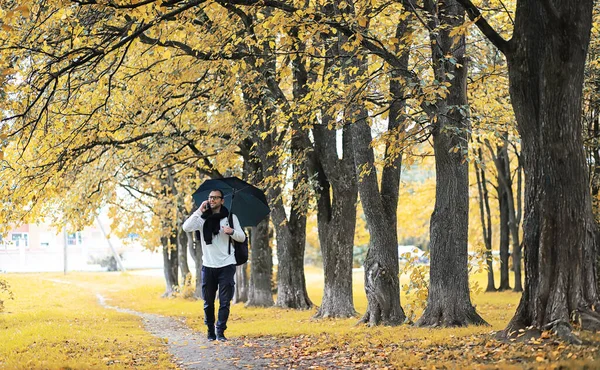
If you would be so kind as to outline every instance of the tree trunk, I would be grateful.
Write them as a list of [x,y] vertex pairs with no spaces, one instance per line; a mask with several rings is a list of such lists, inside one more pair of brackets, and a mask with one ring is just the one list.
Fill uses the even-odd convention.
[[178,235],[178,257],[179,267],[184,283],[190,274],[190,271],[187,260],[188,250],[188,238],[187,233],[182,230],[180,224],[177,231]]
[[478,188],[480,213],[485,249],[485,259],[487,266],[487,283],[486,292],[496,291],[494,279],[492,248],[492,234],[491,213],[489,203],[489,194],[487,188],[487,181],[485,171],[485,167],[480,165],[483,164],[483,155],[480,147],[478,150],[478,160],[474,161]]
[[273,268],[272,251],[269,242],[269,219],[267,218],[254,228],[251,233],[251,239],[250,270],[251,268],[248,296],[248,300],[245,306],[268,307],[273,306],[274,303],[272,291],[272,274]]
[[[276,229],[278,265],[278,288],[276,305],[284,308],[307,309],[313,306],[308,297],[304,273],[304,256],[306,236],[306,204],[303,191],[308,188],[308,180],[306,156],[308,137],[300,122],[299,114],[290,110],[289,103],[278,84],[275,56],[267,39],[262,45],[262,49],[253,48],[253,52],[259,52],[266,57],[259,64],[252,55],[247,58],[250,65],[261,74],[264,83],[245,87],[244,98],[251,111],[260,111],[255,107],[262,106],[257,131],[252,139],[256,145],[253,149],[260,163],[262,174],[271,181],[267,189],[267,197],[272,210],[271,215]],[[285,174],[283,165],[279,162],[280,156],[274,154],[284,142],[285,132],[279,132],[275,116],[278,109],[283,109],[285,113],[291,117],[291,127],[287,127],[292,131],[291,144],[291,159],[293,163],[292,196],[288,218],[282,196],[284,184],[274,179],[281,179]],[[298,88],[306,89],[305,83],[294,81],[294,97]]]
[[[397,175],[395,181],[390,179],[388,183],[383,181],[381,194],[378,188],[377,173],[374,163],[374,154],[371,145],[372,138],[371,129],[364,118],[360,118],[350,124],[355,157],[355,169],[359,179],[358,184],[359,191],[365,214],[370,235],[369,247],[364,264],[364,282],[368,303],[367,310],[361,321],[370,325],[399,325],[405,320],[406,316],[400,304],[398,249],[395,211],[397,206],[400,171],[400,166],[394,167],[387,167],[384,171],[395,171]],[[355,117],[367,117],[364,107],[353,106],[349,110],[353,112],[359,112]]]
[[358,190],[355,175],[353,171],[354,161],[351,145],[351,139],[348,128],[344,128],[343,139],[343,159],[338,159],[336,144],[336,133],[332,130],[328,130],[326,122],[314,129],[315,145],[317,149],[318,160],[322,166],[318,172],[318,225],[319,239],[323,258],[324,280],[324,290],[322,303],[315,316],[316,318],[335,317],[351,317],[357,314],[354,308],[352,286],[352,275],[354,234],[356,222],[356,204],[358,196]]
[[[504,187],[500,185],[500,180],[498,180],[498,198],[500,218],[500,225],[499,223],[500,233],[499,249],[500,259],[500,284],[498,290],[502,291],[511,289],[509,281],[509,246],[510,238],[509,234],[508,193]],[[504,163],[505,157],[500,153],[504,153],[499,148],[498,153],[498,158],[501,163]]]
[[[279,263],[277,271],[277,295],[276,306],[284,308],[307,309],[312,308],[312,303],[308,296],[305,279],[304,270],[304,261],[306,217],[301,215],[301,220],[278,227],[276,232],[277,248],[277,254]],[[282,219],[283,205],[281,204],[278,210],[273,211],[273,218],[276,224],[278,220]]]
[[[425,0],[426,7],[430,14],[431,43],[435,77],[438,81],[450,83],[446,99],[437,101],[438,118],[433,131],[434,151],[436,162],[436,200],[430,223],[430,281],[427,304],[422,316],[415,324],[419,326],[465,326],[471,324],[481,325],[486,323],[477,313],[471,303],[468,279],[468,233],[469,199],[468,164],[465,157],[467,153],[469,123],[464,108],[467,104],[466,94],[467,62],[464,56],[466,44],[464,36],[457,40],[449,35],[453,28],[463,23],[464,9],[454,0],[450,0],[443,3]],[[457,63],[450,63],[446,55],[452,55]]]
[[[356,204],[358,196],[358,190],[354,166],[352,142],[348,125],[343,128],[341,149],[337,144],[336,124],[331,111],[337,99],[331,98],[321,109],[321,123],[313,127],[315,155],[315,191],[317,198],[318,235],[323,258],[324,286],[322,303],[314,317],[318,318],[337,317],[342,318],[355,316],[357,313],[354,307],[352,286],[353,282],[352,274],[354,238],[356,222]],[[339,45],[337,35],[323,35],[328,60],[335,62],[326,64],[323,78],[332,81],[339,79]],[[332,2],[324,6],[325,13],[333,17],[335,9]],[[342,159],[339,158],[338,149],[342,150]]]
[[[591,187],[592,205],[597,225],[600,218],[600,144],[597,138],[600,137],[600,78],[596,78],[593,82],[590,82],[591,90],[595,91],[596,98],[589,102],[587,109],[589,113],[586,116],[588,125],[587,132],[589,157],[587,161],[590,167],[591,179],[590,178]],[[600,55],[600,49],[590,50],[589,60],[596,60]],[[600,288],[600,269],[597,269],[597,280]],[[600,263],[600,246],[597,252],[597,263]]]
[[[402,159],[402,151],[397,150],[398,142],[389,141],[384,152],[385,165],[381,175],[381,186],[379,185],[373,149],[371,145],[372,139],[371,129],[366,119],[368,113],[364,106],[365,92],[355,89],[351,95],[352,99],[348,104],[344,117],[346,125],[350,125],[356,175],[358,180],[358,188],[370,235],[369,247],[364,263],[364,282],[368,303],[367,310],[360,321],[371,326],[378,325],[398,325],[404,322],[406,316],[400,304],[400,296],[397,231],[397,211]],[[400,57],[395,68],[390,70],[390,107],[387,134],[400,140],[404,135],[405,121],[405,86],[402,82],[408,69],[409,48],[394,50]],[[355,68],[359,77],[365,76],[367,72],[368,55],[355,51],[352,55],[343,56],[348,61],[343,61],[348,67]],[[409,18],[405,18],[396,25],[396,37],[406,37]],[[347,75],[345,83],[354,84],[354,78]],[[356,14],[353,4],[345,10]],[[348,41],[343,36],[340,41],[340,46]]]
[[202,262],[202,251],[200,239],[200,234],[198,230],[194,232],[188,233],[188,248],[190,251],[193,259],[195,263],[195,288],[194,297],[198,299],[203,299],[202,294]]
[[248,292],[249,284],[247,263],[236,267],[235,284],[235,290],[233,299],[233,303],[240,303],[248,301]]
[[178,271],[177,242],[176,238],[161,237],[161,242],[163,250],[163,268],[166,285],[165,293],[161,296],[166,297],[171,297],[175,292],[178,285]]
[[592,0],[532,2],[519,1],[516,12],[514,36],[507,54],[510,82],[510,92],[522,141],[523,166],[525,173],[525,209],[523,245],[525,252],[525,289],[516,313],[507,328],[508,332],[530,326],[540,329],[552,327],[562,336],[574,342],[580,341],[572,336],[568,322],[581,322],[583,329],[600,329],[600,316],[595,312],[598,301],[596,277],[597,228],[593,218],[587,170],[583,148],[581,117],[583,75],[591,28]]
[[[494,162],[496,166],[499,181],[498,186],[506,193],[506,197],[508,212],[508,228],[513,248],[512,258],[513,260],[513,269],[515,277],[515,286],[513,290],[516,292],[522,292],[521,261],[521,246],[519,233],[520,217],[520,180],[515,200],[515,195],[513,191],[513,183],[508,155],[508,138],[506,133],[504,133],[504,146],[497,148],[498,152],[497,156],[493,154],[493,149],[489,143],[487,143],[489,151],[494,157]],[[519,165],[516,171],[520,179],[520,165]]]

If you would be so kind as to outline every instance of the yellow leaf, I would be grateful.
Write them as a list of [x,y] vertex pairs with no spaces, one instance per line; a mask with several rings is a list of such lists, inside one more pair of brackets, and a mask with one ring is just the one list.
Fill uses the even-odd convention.
[[360,17],[359,16],[358,21],[359,26],[364,27],[366,27],[368,21],[366,17]]
[[544,360],[544,358],[540,356],[537,356],[536,359],[537,362],[543,362]]
[[24,16],[28,16],[30,13],[29,7],[26,5],[22,5],[14,9],[14,11],[22,12],[20,13]]
[[4,159],[4,155],[3,151],[0,151],[0,160],[3,160]]

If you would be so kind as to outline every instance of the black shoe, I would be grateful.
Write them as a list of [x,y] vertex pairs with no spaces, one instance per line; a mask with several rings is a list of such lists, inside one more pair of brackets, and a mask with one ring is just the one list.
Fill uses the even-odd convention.
[[216,338],[219,341],[223,342],[227,341],[227,339],[224,335],[224,333],[217,333]]
[[214,331],[208,330],[207,339],[210,341],[214,341],[218,338],[217,337]]

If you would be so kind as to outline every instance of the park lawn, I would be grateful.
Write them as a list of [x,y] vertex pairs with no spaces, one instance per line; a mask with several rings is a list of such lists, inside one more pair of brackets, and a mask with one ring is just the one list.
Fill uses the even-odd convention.
[[[504,343],[494,340],[491,332],[503,329],[513,315],[521,294],[509,292],[483,293],[478,291],[472,297],[479,313],[491,325],[482,327],[431,329],[418,328],[408,325],[370,328],[356,324],[359,318],[313,320],[316,309],[302,311],[276,308],[246,308],[241,304],[233,305],[227,333],[229,337],[259,337],[280,338],[283,347],[270,355],[284,367],[290,367],[290,361],[322,357],[325,368],[335,367],[336,361],[378,368],[454,367],[467,366],[514,368],[593,367],[600,367],[597,345],[573,346],[561,343],[550,336],[529,343]],[[70,282],[73,286],[84,287],[91,294],[86,298],[89,306],[95,306],[93,292],[100,292],[109,304],[138,311],[185,318],[190,327],[204,333],[202,302],[177,298],[160,298],[165,289],[163,277],[159,274],[134,271],[125,273],[70,273],[65,276],[57,274],[35,275],[48,279],[58,279]],[[323,286],[322,270],[307,266],[306,275],[308,291],[313,303],[320,305]],[[356,271],[354,277],[354,306],[361,315],[368,304],[363,289],[362,271]],[[402,304],[415,306],[414,318],[418,318],[420,312],[413,298],[403,293]],[[481,286],[485,286],[485,274],[477,274],[471,278]],[[85,308],[120,317],[124,321],[126,316],[97,308]],[[596,335],[581,334],[585,339],[600,342]],[[117,340],[125,340],[118,330],[112,329]],[[66,284],[55,285],[47,289],[64,289]],[[401,275],[401,284],[405,284],[409,277]],[[67,326],[72,321],[72,317],[64,320]],[[129,321],[137,323],[137,319],[130,316]],[[52,295],[44,299],[52,302]],[[65,312],[68,318],[72,312]]]
[[[103,308],[98,304],[95,292],[84,286],[62,282],[62,276],[55,274],[8,274],[0,276],[7,280],[14,295],[14,299],[5,301],[5,311],[0,314],[0,369],[128,369],[132,368],[147,369],[175,369],[171,358],[162,342],[145,331],[142,322],[138,317]],[[96,274],[96,279],[100,281],[105,277],[101,274]],[[78,280],[75,275],[63,280]]]

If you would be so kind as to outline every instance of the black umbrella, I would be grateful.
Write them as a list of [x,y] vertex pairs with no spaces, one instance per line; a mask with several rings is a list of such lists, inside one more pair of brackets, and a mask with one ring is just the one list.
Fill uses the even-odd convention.
[[192,195],[194,201],[197,206],[201,205],[203,201],[207,200],[210,192],[216,189],[220,190],[224,193],[225,206],[231,212],[237,216],[242,227],[256,226],[261,221],[270,213],[270,209],[267,200],[263,191],[244,181],[236,177],[229,177],[227,178],[213,179],[205,181]]

